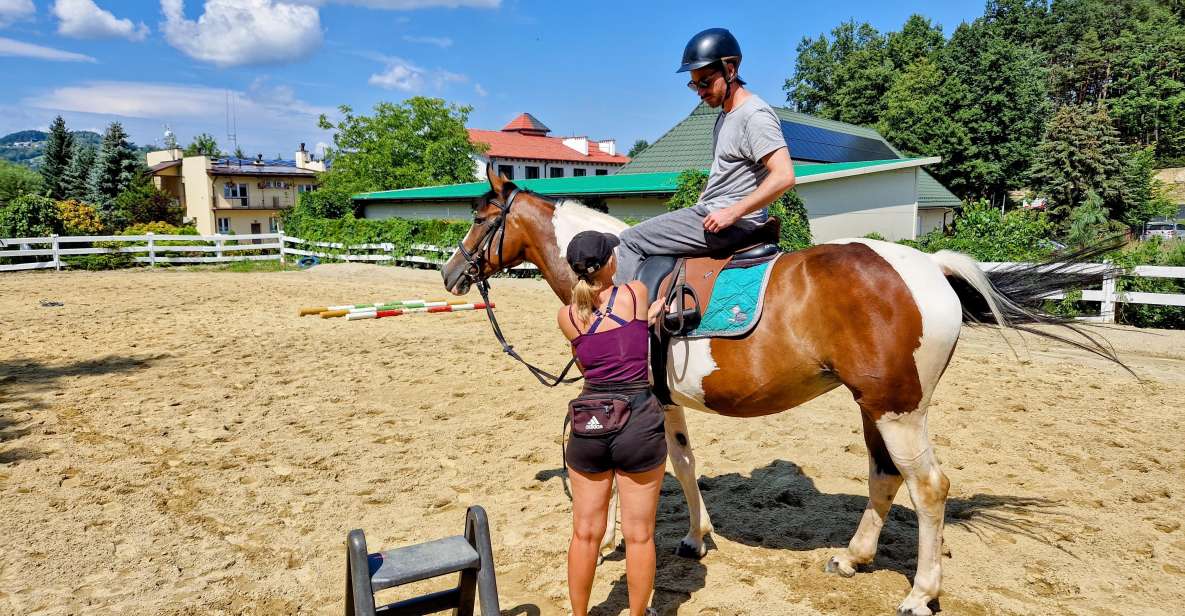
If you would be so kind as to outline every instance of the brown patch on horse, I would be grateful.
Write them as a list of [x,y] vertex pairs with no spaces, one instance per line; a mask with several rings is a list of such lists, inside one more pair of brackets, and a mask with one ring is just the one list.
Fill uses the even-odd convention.
[[[921,314],[906,283],[889,263],[865,244],[823,244],[783,256],[775,264],[766,293],[762,320],[748,336],[734,339],[720,338],[711,340],[711,355],[718,369],[704,379],[705,405],[723,415],[747,417],[776,413],[805,402],[841,384],[845,384],[873,423],[885,413],[915,411],[923,394],[913,355],[922,337]],[[835,271],[848,271],[852,276],[834,276]]]

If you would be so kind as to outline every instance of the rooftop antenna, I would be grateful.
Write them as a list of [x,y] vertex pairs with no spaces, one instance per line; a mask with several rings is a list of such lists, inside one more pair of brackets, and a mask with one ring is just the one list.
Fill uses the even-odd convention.
[[[229,88],[226,92],[226,108],[227,142],[234,147],[233,153],[239,150],[237,138],[237,117],[235,113],[235,108],[231,100]],[[241,161],[236,156],[236,164],[241,165]]]

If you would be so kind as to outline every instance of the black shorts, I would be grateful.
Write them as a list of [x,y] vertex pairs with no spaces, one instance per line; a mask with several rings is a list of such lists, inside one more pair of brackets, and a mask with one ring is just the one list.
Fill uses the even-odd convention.
[[620,432],[609,436],[597,437],[583,437],[570,432],[566,450],[566,463],[572,468],[578,471],[591,474],[614,470],[632,473],[648,471],[664,463],[667,455],[663,408],[654,395],[650,393],[644,401],[632,409],[628,422]]

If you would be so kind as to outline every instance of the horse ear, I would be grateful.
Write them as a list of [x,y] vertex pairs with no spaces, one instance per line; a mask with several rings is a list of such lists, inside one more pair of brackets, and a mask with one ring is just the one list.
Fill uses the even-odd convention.
[[486,175],[491,188],[496,194],[502,194],[502,187],[506,179],[494,171],[494,167],[492,163],[487,163]]

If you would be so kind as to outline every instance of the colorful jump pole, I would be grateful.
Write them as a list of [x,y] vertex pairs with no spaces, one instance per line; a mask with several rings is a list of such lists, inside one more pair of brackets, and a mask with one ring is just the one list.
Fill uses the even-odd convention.
[[392,309],[406,307],[419,307],[435,305],[452,305],[468,303],[464,300],[423,299],[410,299],[406,300],[397,300],[381,302],[334,306],[310,307],[299,308],[299,316],[319,315],[323,318],[329,318],[346,315],[351,312],[362,310]]
[[[476,303],[456,304],[437,306],[416,307],[397,309],[353,312],[345,315],[348,321],[356,320],[384,318],[416,313],[436,313],[455,312],[486,309],[487,305],[481,302]],[[494,304],[490,302],[489,307],[494,308]]]

